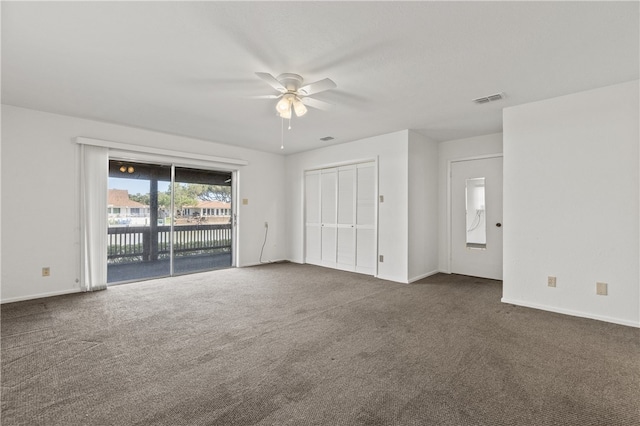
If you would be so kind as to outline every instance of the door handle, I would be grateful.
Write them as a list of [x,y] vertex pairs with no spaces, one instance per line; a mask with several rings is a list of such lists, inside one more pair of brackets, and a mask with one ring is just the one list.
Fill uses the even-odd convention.
[[498,222],[495,226],[499,228],[502,227],[502,224]]

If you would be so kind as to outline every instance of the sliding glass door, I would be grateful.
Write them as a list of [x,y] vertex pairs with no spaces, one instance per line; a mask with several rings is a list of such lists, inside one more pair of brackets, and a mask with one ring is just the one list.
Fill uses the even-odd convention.
[[176,167],[173,189],[175,214],[173,233],[173,271],[175,275],[222,268],[230,267],[232,263],[231,253],[232,243],[231,173]]
[[231,173],[175,167],[170,165],[146,164],[115,160],[109,160],[107,280],[109,284],[230,267],[232,263],[232,238]]

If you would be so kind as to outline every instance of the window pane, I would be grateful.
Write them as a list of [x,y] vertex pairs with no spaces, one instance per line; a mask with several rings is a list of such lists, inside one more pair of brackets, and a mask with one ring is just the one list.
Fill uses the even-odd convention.
[[108,215],[107,282],[112,283],[164,276],[170,275],[169,250],[169,223],[165,224],[165,219],[168,213],[166,194],[171,176],[171,166],[166,166],[110,160],[109,165]]
[[231,173],[175,167],[175,183],[173,188],[176,214],[174,225],[174,275],[230,267],[232,263],[232,219],[230,214],[232,197],[231,190]]

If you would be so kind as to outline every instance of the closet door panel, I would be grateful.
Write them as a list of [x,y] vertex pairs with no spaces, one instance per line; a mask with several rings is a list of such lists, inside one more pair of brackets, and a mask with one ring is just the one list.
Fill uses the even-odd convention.
[[323,226],[321,229],[321,255],[322,265],[326,266],[335,267],[336,263],[336,233],[337,229],[335,226],[331,227]]
[[324,266],[335,267],[336,263],[336,253],[337,209],[337,170],[335,169],[323,169],[321,172],[321,183],[320,187],[321,199],[321,204],[320,208],[321,214],[321,259]]
[[306,230],[306,263],[309,263],[319,265],[321,262],[321,227],[318,225],[307,225]]
[[338,224],[343,224],[350,225],[354,224],[355,218],[355,169],[354,165],[349,167],[341,167],[338,171],[338,204],[337,208]]
[[321,185],[320,189],[321,193],[321,222],[326,225],[335,225],[337,217],[337,172],[335,168],[321,171]]
[[338,268],[353,271],[355,270],[356,253],[355,246],[355,228],[350,226],[346,227],[338,227],[337,238],[337,260]]
[[358,229],[356,232],[357,249],[356,256],[356,272],[371,274],[375,274],[375,234],[373,229]]

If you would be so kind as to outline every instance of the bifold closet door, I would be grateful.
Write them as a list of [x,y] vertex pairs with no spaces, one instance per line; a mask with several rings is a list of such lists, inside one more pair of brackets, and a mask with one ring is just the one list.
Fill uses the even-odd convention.
[[356,170],[355,166],[345,166],[337,169],[337,174],[338,178],[337,183],[338,198],[337,207],[337,239],[336,268],[345,270],[355,271],[356,258],[356,243],[355,239],[356,235],[355,224],[356,202]]
[[337,178],[338,174],[336,169],[322,169],[320,177],[321,209],[321,263],[323,266],[336,267],[337,237]]
[[375,224],[376,218],[375,187],[376,179],[374,162],[370,162],[306,172],[305,177],[305,262],[313,264],[374,275],[376,250]]

